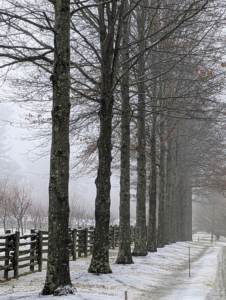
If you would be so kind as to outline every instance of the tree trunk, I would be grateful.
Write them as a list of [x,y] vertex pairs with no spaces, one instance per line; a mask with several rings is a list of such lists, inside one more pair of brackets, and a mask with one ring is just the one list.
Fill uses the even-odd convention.
[[182,202],[181,226],[182,236],[181,240],[183,241],[187,241],[192,240],[192,191],[191,187],[188,186],[188,182],[187,180],[183,180],[182,191],[182,197],[183,204]]
[[23,221],[21,218],[20,220],[19,223],[20,221],[21,234],[22,236],[24,234],[24,230]]
[[215,222],[215,206],[213,202],[212,207],[212,213],[211,228],[211,244],[213,241],[214,232]]
[[88,270],[91,273],[111,273],[109,262],[109,233],[110,211],[110,192],[111,186],[110,182],[111,170],[111,150],[112,120],[112,115],[113,97],[109,99],[109,95],[106,93],[102,98],[101,108],[99,113],[100,119],[100,133],[98,141],[99,165],[97,177],[95,183],[96,183],[97,193],[95,203],[95,217],[96,225],[95,229],[94,246],[92,258],[91,263]]
[[182,176],[180,173],[180,178],[178,184],[178,199],[179,203],[178,214],[179,212],[178,219],[178,241],[182,241],[183,234],[182,233],[182,224],[183,220],[182,216],[183,212],[183,194],[182,196],[183,189],[182,185],[183,179],[182,181]]
[[171,172],[172,179],[171,190],[172,194],[171,199],[171,216],[170,231],[171,242],[174,243],[179,240],[178,239],[178,226],[177,228],[178,222],[177,223],[178,213],[178,193],[177,195],[178,189],[178,183],[177,179],[178,175],[177,166],[177,138],[176,134],[172,137],[171,160],[172,162],[171,167],[172,165]]
[[6,218],[3,219],[4,232],[6,233],[7,228],[6,227]]
[[167,145],[167,162],[166,181],[166,186],[165,205],[165,221],[164,228],[165,240],[165,244],[171,244],[171,233],[170,229],[171,223],[171,215],[172,195],[172,141],[171,136],[168,140]]
[[157,252],[156,233],[156,185],[157,181],[156,162],[156,134],[157,114],[156,109],[157,103],[155,103],[152,109],[153,114],[152,123],[151,144],[151,174],[150,178],[149,197],[149,220],[148,229],[147,246],[147,250],[153,252]]
[[[138,114],[137,125],[138,129],[137,134],[138,141],[137,150],[137,194],[136,217],[136,221],[135,244],[134,249],[132,254],[136,256],[147,256],[146,233],[146,155],[145,150],[146,152],[145,119],[145,58],[142,54],[138,61],[138,81],[139,79],[138,88]],[[142,7],[137,9],[137,23],[138,37],[139,39],[138,48],[140,54],[145,48],[145,42],[144,38],[145,34],[144,22],[145,18],[145,9]]]
[[97,191],[95,203],[95,217],[96,225],[95,230],[93,254],[92,257],[88,272],[93,273],[112,273],[109,263],[109,234],[110,212],[110,194],[111,186],[110,182],[111,170],[111,163],[112,159],[111,155],[112,143],[111,145],[112,129],[113,106],[114,100],[113,94],[114,76],[114,68],[113,64],[114,60],[114,30],[107,31],[113,25],[116,7],[116,3],[112,3],[112,8],[107,3],[107,9],[105,4],[100,2],[98,8],[100,32],[101,62],[100,105],[99,117],[100,121],[100,129],[99,138],[97,143],[99,162],[97,177],[95,182]]
[[192,241],[192,187],[188,186],[190,187],[186,187],[188,188],[187,194],[188,192],[188,206],[187,221],[188,227],[187,225],[186,232],[186,237],[188,241]]
[[53,88],[52,128],[52,139],[50,163],[49,200],[49,231],[47,271],[45,284],[42,293],[44,295],[53,294],[57,295],[68,294],[73,294],[75,291],[71,284],[69,269],[69,248],[68,232],[69,210],[68,192],[69,172],[69,130],[70,108],[70,17],[70,0],[55,0],[55,6],[54,47],[55,45],[53,73],[51,77]]
[[158,220],[158,230],[157,243],[157,247],[164,247],[165,243],[164,238],[164,230],[165,210],[164,206],[165,198],[165,149],[164,132],[165,134],[164,125],[164,116],[162,116],[160,120],[160,163],[159,178],[160,176],[159,183],[159,199]]
[[21,220],[17,219],[18,231],[20,231],[20,221]]
[[[126,75],[124,75],[121,81],[122,110],[121,117],[121,165],[120,188],[120,203],[119,212],[120,216],[119,237],[119,248],[116,263],[127,264],[131,264],[133,263],[131,251],[131,245],[130,222],[130,120],[131,116],[130,109],[129,96],[130,98],[129,91],[129,47],[127,47],[129,42],[129,25],[130,27],[129,20],[128,16],[123,22],[122,35],[123,33],[122,46],[123,50],[121,57],[123,64],[122,69],[122,73]],[[128,4],[126,0],[126,12],[127,10]]]

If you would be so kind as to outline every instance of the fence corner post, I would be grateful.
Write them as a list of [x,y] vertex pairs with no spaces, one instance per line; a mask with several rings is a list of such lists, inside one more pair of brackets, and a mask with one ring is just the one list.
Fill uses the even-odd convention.
[[[34,270],[34,263],[35,259],[34,261],[35,249],[35,241],[37,237],[38,236],[31,236],[30,241],[30,271],[33,272]],[[31,229],[31,235],[36,233],[35,230],[36,229]]]
[[18,273],[19,267],[19,250],[20,236],[20,232],[18,231],[15,232],[14,249],[14,258],[13,262],[14,274],[14,278],[16,278],[17,280],[19,273],[18,275],[19,271]]

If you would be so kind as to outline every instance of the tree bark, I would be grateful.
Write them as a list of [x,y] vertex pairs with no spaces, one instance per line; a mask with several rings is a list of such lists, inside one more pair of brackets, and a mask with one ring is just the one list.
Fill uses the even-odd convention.
[[[125,74],[121,80],[122,113],[121,114],[121,165],[120,188],[120,201],[119,212],[120,216],[119,237],[119,248],[116,263],[121,264],[132,264],[133,262],[131,251],[131,245],[130,222],[130,120],[131,116],[129,98],[130,98],[129,91],[129,49],[128,45],[129,41],[130,24],[129,22],[130,18],[128,17],[123,20],[122,36],[123,34],[122,43],[122,48],[123,48],[121,57],[123,65],[122,68],[122,73]],[[128,2],[126,0],[125,7],[126,5],[125,11],[127,11],[128,6]]]
[[191,186],[187,186],[187,199],[188,207],[186,219],[187,219],[186,233],[186,237],[185,235],[187,241],[192,241],[192,188]]
[[164,126],[164,116],[161,116],[160,121],[160,161],[159,178],[160,176],[159,183],[159,199],[158,220],[158,228],[157,243],[157,247],[164,247],[165,243],[164,238],[164,230],[165,210],[164,204],[165,202],[165,150],[164,131],[165,133]]
[[102,96],[102,100],[101,107],[99,114],[100,118],[100,133],[98,141],[99,165],[97,177],[95,182],[96,186],[97,192],[95,203],[95,218],[96,224],[95,229],[94,246],[92,258],[91,263],[88,270],[91,273],[111,273],[109,262],[109,232],[110,210],[110,192],[111,186],[110,182],[111,170],[111,146],[112,124],[112,117],[113,97],[109,98],[106,90],[106,94]]
[[171,224],[171,216],[172,196],[172,141],[171,137],[170,137],[167,142],[167,161],[166,180],[166,186],[165,205],[165,217],[164,230],[165,240],[165,244],[171,244],[171,232],[170,228]]
[[[138,129],[137,134],[138,138],[137,155],[137,194],[136,217],[136,223],[135,244],[134,249],[132,254],[139,256],[147,256],[146,233],[146,155],[145,150],[146,152],[145,119],[145,59],[143,54],[139,59],[138,64],[138,76],[139,80],[138,87],[138,114],[137,125]],[[139,8],[137,14],[137,22],[138,34],[140,42],[138,44],[140,54],[145,48],[144,34],[144,22],[145,16],[144,8]]]
[[153,116],[152,121],[151,145],[151,174],[150,178],[149,197],[149,216],[148,229],[147,246],[147,250],[152,252],[156,252],[157,251],[156,230],[156,197],[157,193],[156,188],[157,179],[156,164],[156,132],[157,116],[156,107],[157,103],[155,103],[152,109]]
[[179,240],[178,239],[178,229],[177,224],[178,226],[177,218],[179,217],[178,214],[178,183],[177,179],[178,175],[177,164],[177,137],[175,132],[172,138],[171,158],[171,167],[172,165],[171,172],[172,179],[171,190],[172,194],[171,199],[171,216],[170,231],[171,242],[174,243]]
[[187,241],[192,240],[192,189],[189,185],[188,187],[188,180],[184,179],[182,183],[182,188],[181,186],[182,194],[182,207],[181,212],[182,210],[181,217],[181,240],[183,241]]
[[[100,104],[99,118],[100,122],[100,129],[99,138],[97,143],[99,162],[97,176],[95,183],[97,192],[95,203],[95,217],[96,225],[95,229],[94,246],[92,258],[88,271],[91,273],[112,273],[109,263],[109,233],[110,211],[110,194],[111,186],[110,182],[111,172],[111,163],[112,159],[111,155],[112,143],[111,145],[113,108],[114,100],[113,93],[116,76],[117,56],[117,50],[115,50],[115,35],[114,26],[116,15],[117,6],[116,1],[112,2],[112,7],[109,3],[105,4],[100,1],[98,6],[99,24],[100,28],[99,30],[101,53],[101,61]],[[118,29],[118,38],[120,41],[120,29]]]
[[53,88],[52,127],[52,139],[50,163],[49,198],[49,231],[47,271],[45,284],[41,294],[45,295],[52,294],[58,295],[67,294],[73,294],[75,291],[71,284],[69,269],[69,247],[68,232],[69,210],[68,192],[69,172],[69,130],[70,108],[70,0],[56,0],[54,5],[55,9],[54,44],[55,49],[54,56],[54,60],[53,73],[51,77]]

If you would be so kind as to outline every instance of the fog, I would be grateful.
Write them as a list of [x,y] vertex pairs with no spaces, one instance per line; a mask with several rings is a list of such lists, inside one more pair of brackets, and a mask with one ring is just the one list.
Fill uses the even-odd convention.
[[[50,158],[48,153],[50,152],[50,144],[45,148],[39,148],[39,140],[30,140],[31,133],[23,126],[24,124],[23,118],[19,116],[20,108],[12,104],[6,104],[0,103],[1,107],[0,114],[0,120],[1,124],[4,128],[4,135],[5,137],[4,144],[7,145],[8,150],[6,154],[11,160],[18,164],[19,168],[16,172],[9,172],[8,175],[12,180],[25,181],[33,186],[33,194],[34,200],[39,202],[48,203],[48,186],[49,172]],[[95,202],[96,190],[94,182],[96,178],[80,178],[76,180],[72,179],[71,178],[69,186],[69,193],[71,197],[75,195],[79,202],[84,206],[89,205],[89,207],[94,208]],[[119,183],[117,178],[112,178],[111,203],[112,201],[111,209],[113,214],[118,218],[119,196]]]

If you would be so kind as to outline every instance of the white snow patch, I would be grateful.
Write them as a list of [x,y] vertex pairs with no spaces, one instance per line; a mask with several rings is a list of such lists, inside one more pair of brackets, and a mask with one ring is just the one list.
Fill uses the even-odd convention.
[[[0,282],[0,295],[1,300],[16,300],[21,299],[26,300],[30,299],[35,300],[53,300],[57,299],[62,300],[125,300],[125,290],[128,294],[128,300],[205,300],[217,300],[226,298],[219,298],[219,295],[223,295],[223,285],[216,285],[220,280],[220,274],[218,266],[218,259],[222,256],[221,251],[222,246],[226,246],[226,239],[221,238],[219,242],[210,243],[210,238],[209,234],[199,233],[193,236],[193,242],[180,242],[160,248],[157,253],[150,253],[144,257],[133,257],[134,264],[128,265],[114,264],[117,254],[117,250],[110,250],[110,261],[113,274],[94,275],[87,272],[90,262],[91,257],[78,259],[79,260],[70,262],[71,276],[71,280],[77,291],[74,295],[52,296],[43,296],[39,295],[45,283],[45,270],[24,276],[20,276],[18,280],[13,279],[9,281]],[[189,246],[191,254],[191,277],[189,277],[188,266],[188,260]]]

